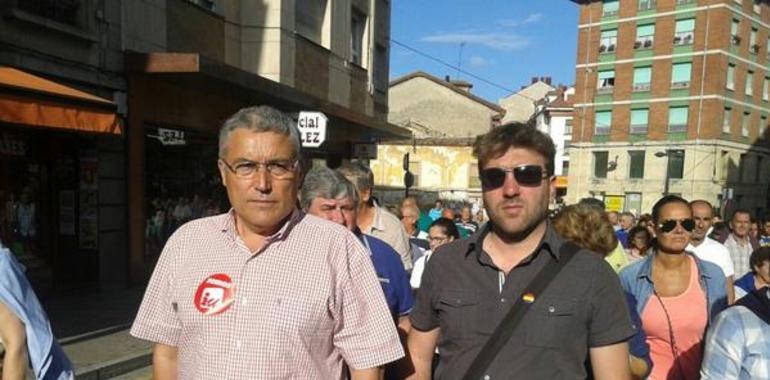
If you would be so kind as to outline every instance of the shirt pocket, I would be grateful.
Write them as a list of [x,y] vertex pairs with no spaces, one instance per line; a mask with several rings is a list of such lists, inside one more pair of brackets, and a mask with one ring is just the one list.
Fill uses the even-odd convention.
[[572,336],[578,333],[575,329],[580,329],[581,325],[578,323],[577,312],[577,300],[574,298],[558,296],[544,296],[537,301],[528,312],[527,325],[532,326],[528,329],[526,340],[529,345],[538,347],[557,348],[563,347],[569,339],[568,337]]
[[439,317],[441,328],[441,333],[448,338],[458,338],[470,336],[477,321],[480,308],[480,301],[479,294],[473,291],[454,289],[449,289],[444,291],[440,295],[438,305]]

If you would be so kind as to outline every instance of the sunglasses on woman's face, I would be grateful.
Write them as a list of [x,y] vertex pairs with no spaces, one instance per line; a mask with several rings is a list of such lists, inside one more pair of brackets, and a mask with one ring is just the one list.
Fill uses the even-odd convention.
[[548,177],[544,172],[543,166],[535,165],[524,165],[509,169],[494,167],[480,170],[480,179],[484,190],[493,190],[501,187],[504,185],[507,173],[511,172],[515,180],[520,186],[531,187],[539,187],[543,180]]
[[667,233],[672,231],[676,228],[677,224],[681,225],[683,229],[684,229],[688,232],[692,232],[695,226],[695,221],[690,218],[679,220],[672,219],[666,220],[658,223],[658,227],[662,232]]

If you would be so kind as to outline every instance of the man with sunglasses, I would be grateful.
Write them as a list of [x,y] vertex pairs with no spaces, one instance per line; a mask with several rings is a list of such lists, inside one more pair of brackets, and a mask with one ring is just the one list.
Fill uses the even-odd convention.
[[157,264],[131,332],[135,337],[153,342],[153,374],[155,379],[264,379],[287,378],[316,379],[344,379],[349,368],[352,379],[378,379],[383,365],[398,359],[404,354],[368,253],[355,236],[345,227],[302,213],[297,207],[302,172],[298,162],[301,156],[301,146],[296,123],[282,113],[269,107],[261,106],[242,109],[225,121],[220,131],[218,167],[232,208],[228,213],[195,220],[180,227],[167,242]]
[[413,327],[407,340],[417,379],[431,379],[433,353],[438,343],[440,358],[434,379],[461,379],[495,329],[517,300],[532,304],[508,341],[486,369],[486,378],[585,379],[587,375],[584,364],[589,357],[593,365],[593,378],[601,380],[630,378],[627,340],[634,332],[617,276],[599,256],[580,249],[536,299],[525,290],[539,271],[551,262],[560,260],[564,240],[553,230],[547,219],[548,205],[556,191],[553,174],[554,144],[550,138],[530,125],[514,123],[495,128],[476,139],[474,150],[482,183],[483,201],[490,221],[468,238],[452,242],[440,247],[426,267],[415,307],[410,315]]
[[641,316],[641,327],[647,338],[653,365],[650,379],[697,379],[701,363],[702,343],[707,328],[716,315],[727,306],[725,279],[723,272],[717,265],[699,258],[687,250],[695,224],[689,202],[672,194],[660,199],[653,207],[652,218],[655,225],[656,241],[652,254],[631,264],[620,272],[621,282],[626,293],[634,298],[637,313]]

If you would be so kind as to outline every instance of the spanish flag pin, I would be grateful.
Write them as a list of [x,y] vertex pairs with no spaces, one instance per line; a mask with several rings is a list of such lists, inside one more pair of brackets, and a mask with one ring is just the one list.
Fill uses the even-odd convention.
[[526,294],[522,295],[522,301],[523,301],[530,304],[534,302],[536,297],[535,296],[533,293],[524,293]]

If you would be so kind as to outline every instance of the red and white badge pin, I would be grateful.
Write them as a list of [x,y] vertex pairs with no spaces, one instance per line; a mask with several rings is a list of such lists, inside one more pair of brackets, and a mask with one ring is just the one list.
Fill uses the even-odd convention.
[[218,273],[209,276],[199,285],[195,294],[194,303],[199,312],[205,315],[214,315],[222,313],[229,309],[234,300],[234,285],[231,278],[226,274]]

